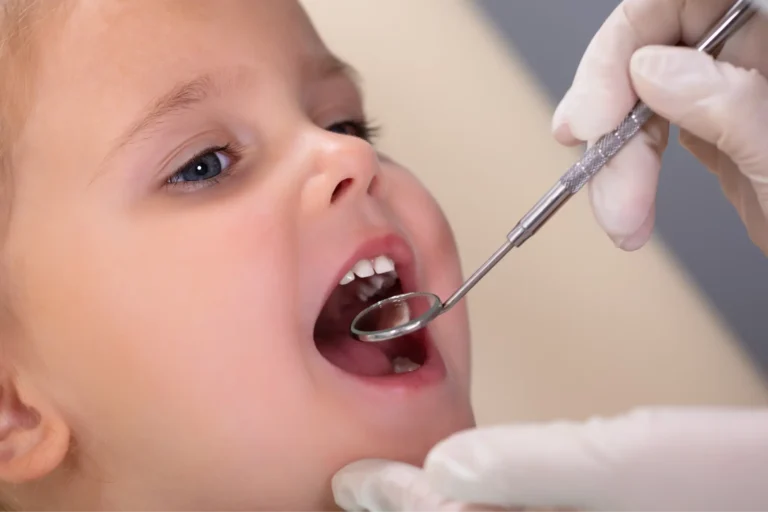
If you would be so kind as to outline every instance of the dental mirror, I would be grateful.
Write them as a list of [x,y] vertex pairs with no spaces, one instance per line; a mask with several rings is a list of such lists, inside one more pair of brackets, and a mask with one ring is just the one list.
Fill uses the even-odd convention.
[[421,329],[443,312],[443,305],[439,298],[434,294],[426,292],[412,292],[389,297],[370,306],[357,315],[352,323],[351,330],[352,336],[361,341],[368,342],[379,342],[406,335]]
[[470,289],[488,273],[511,249],[521,244],[529,235],[529,231],[516,228],[508,236],[504,245],[499,249],[447,300],[443,303],[437,295],[427,292],[413,292],[397,295],[378,302],[368,307],[358,314],[351,323],[350,334],[359,341],[376,343],[407,335],[426,327],[426,325],[458,303]]
[[[621,150],[628,140],[632,139],[654,114],[649,107],[639,101],[617,128],[599,139],[584,154],[526,214],[507,235],[505,243],[443,304],[435,294],[422,292],[408,293],[388,298],[367,308],[355,317],[350,328],[352,337],[365,342],[379,342],[406,335],[419,330],[452,307],[512,249],[520,246],[532,236],[616,154]],[[709,54],[716,52],[728,38],[748,21],[758,10],[750,0],[736,0],[731,7],[697,44],[696,50]]]

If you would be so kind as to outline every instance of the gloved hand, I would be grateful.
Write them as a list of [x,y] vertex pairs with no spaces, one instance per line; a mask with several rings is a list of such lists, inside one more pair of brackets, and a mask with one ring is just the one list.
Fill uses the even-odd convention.
[[371,512],[398,511],[414,511],[435,512],[439,511],[464,512],[506,510],[500,508],[474,505],[448,499],[434,490],[431,486],[423,470],[405,463],[376,459],[357,461],[347,466],[334,477],[332,484],[334,496],[338,506],[347,511],[367,511]]
[[593,510],[768,510],[768,409],[646,409],[613,419],[595,419],[582,423],[525,424],[476,429],[457,434],[438,444],[429,455],[423,473],[408,465],[364,460],[341,471],[334,480],[334,489],[341,505],[348,510],[473,510],[457,508],[460,503],[482,503],[503,507]]
[[548,506],[598,510],[768,510],[768,410],[686,409],[647,409],[609,420],[594,419],[585,423],[554,423],[546,425],[519,425],[476,430],[459,434],[438,445],[429,456],[425,467],[428,478],[435,490],[450,498],[502,505]]
[[565,145],[575,145],[583,141],[594,141],[617,126],[639,98],[663,119],[654,119],[589,183],[590,198],[597,221],[618,246],[626,250],[637,250],[650,238],[655,218],[655,198],[662,153],[666,147],[670,121],[681,128],[681,143],[720,179],[724,193],[737,210],[755,244],[768,254],[768,113],[768,0],[758,0],[762,10],[727,42],[717,61],[692,49],[649,45],[675,45],[682,39],[686,45],[693,46],[711,24],[732,4],[732,0],[691,1],[679,0],[624,0],[609,17],[590,43],[579,66],[571,87],[556,110],[553,119],[553,131],[557,140]]

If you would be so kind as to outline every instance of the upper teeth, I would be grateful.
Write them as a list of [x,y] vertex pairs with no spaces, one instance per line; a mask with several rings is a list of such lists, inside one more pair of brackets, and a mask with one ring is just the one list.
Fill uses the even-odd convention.
[[340,285],[345,285],[353,281],[356,277],[363,278],[374,276],[374,274],[384,274],[395,271],[395,266],[393,261],[387,256],[382,255],[372,259],[362,259],[353,265],[352,269],[340,280]]

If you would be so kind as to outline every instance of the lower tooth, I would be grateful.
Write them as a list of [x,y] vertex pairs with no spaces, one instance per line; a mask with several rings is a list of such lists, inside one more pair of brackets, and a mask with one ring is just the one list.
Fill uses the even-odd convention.
[[392,360],[393,370],[394,374],[399,374],[411,372],[421,367],[422,366],[412,361],[406,357],[397,357]]
[[363,302],[367,301],[376,293],[377,289],[371,286],[361,282],[358,286],[357,293],[358,298]]
[[382,289],[385,279],[384,277],[379,275],[375,275],[370,278],[370,281],[373,286],[376,290],[377,292]]

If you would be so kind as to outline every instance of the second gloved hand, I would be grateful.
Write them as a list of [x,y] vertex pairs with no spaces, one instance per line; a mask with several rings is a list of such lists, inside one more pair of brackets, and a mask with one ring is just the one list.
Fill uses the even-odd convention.
[[768,409],[648,409],[612,419],[594,419],[585,423],[561,423],[503,426],[460,433],[438,445],[429,456],[424,469],[434,490],[452,499],[500,505],[521,505],[531,507],[562,507],[585,510],[768,510]]
[[[428,456],[424,470],[397,462],[379,461],[361,461],[344,468],[334,479],[334,490],[338,503],[347,510],[393,511],[400,510],[550,510],[554,509],[612,511],[690,510],[768,511],[768,409],[682,409],[647,409],[611,419],[594,419],[583,423],[565,422],[511,425],[469,430],[455,435],[437,445]],[[466,503],[482,503],[490,506],[471,506]]]

